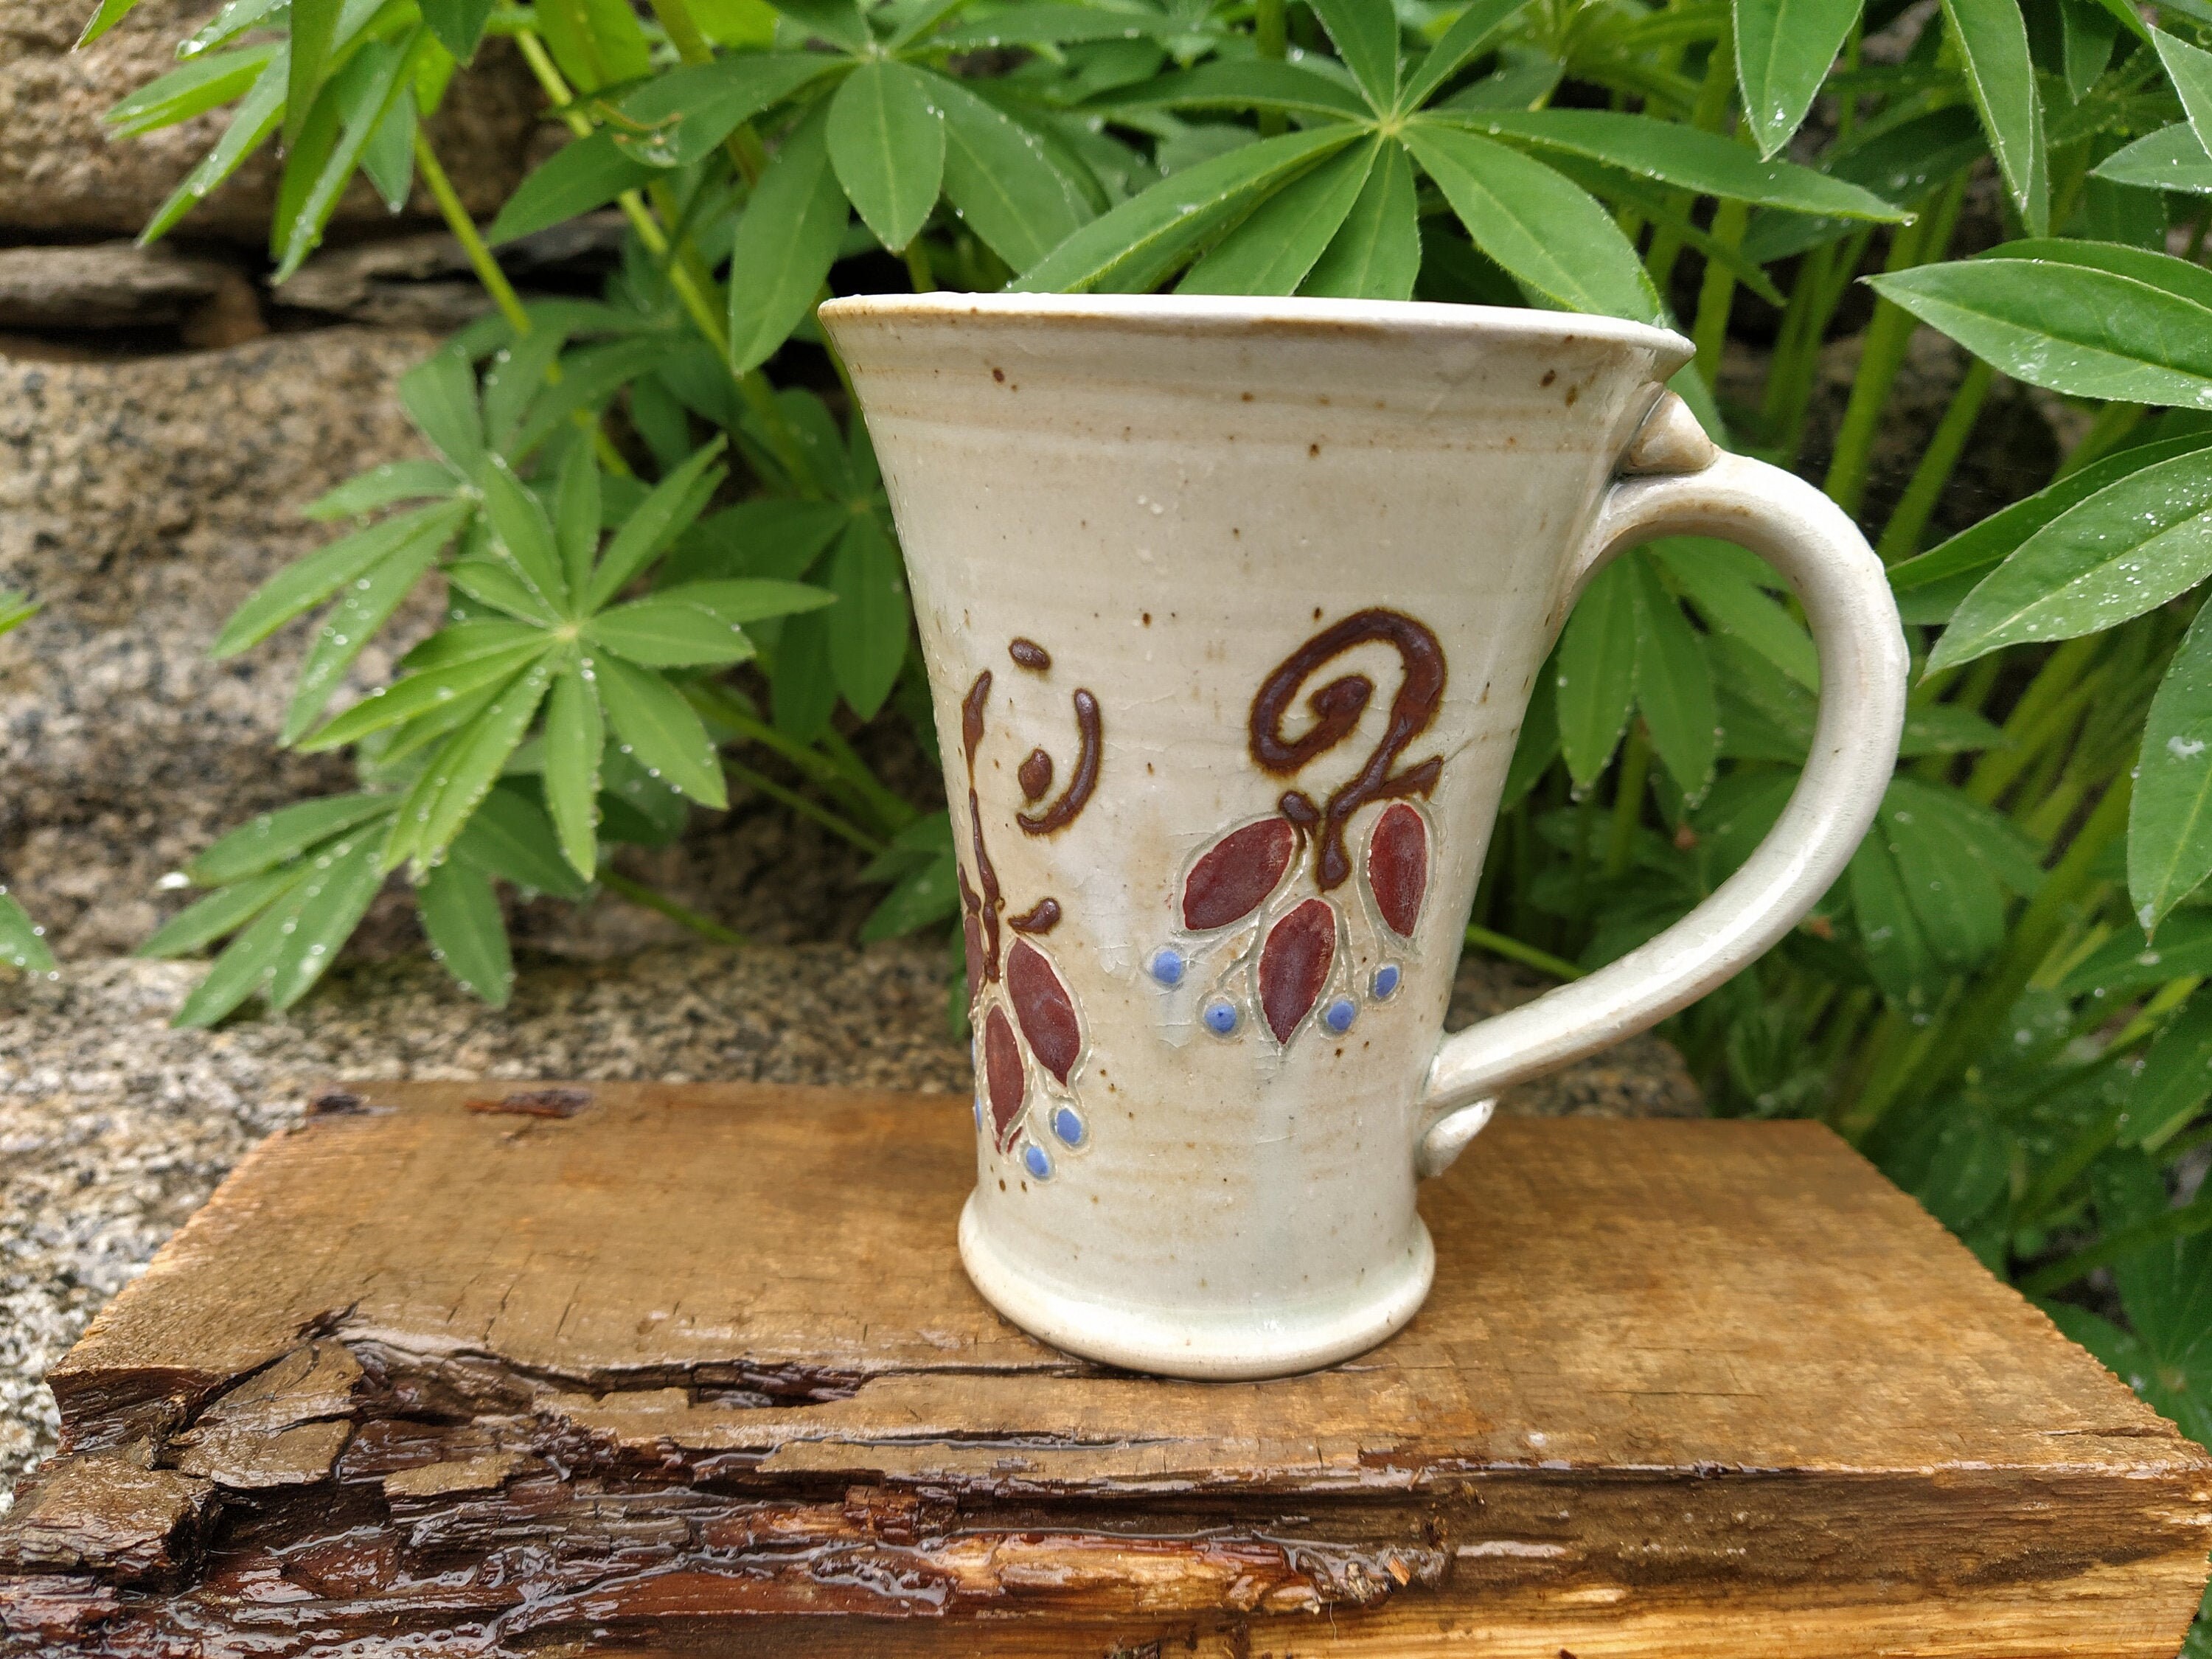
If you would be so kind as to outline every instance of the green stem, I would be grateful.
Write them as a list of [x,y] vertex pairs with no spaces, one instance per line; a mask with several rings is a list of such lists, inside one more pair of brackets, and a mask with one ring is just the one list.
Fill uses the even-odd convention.
[[[2002,748],[1988,751],[1979,759],[1971,777],[1972,798],[1985,805],[1995,805],[2030,765],[2057,767],[2063,763],[2063,748],[2071,739],[2082,712],[2103,687],[2107,676],[2100,672],[2092,672],[2044,710]],[[2027,803],[2043,799],[2045,789],[2031,789],[2021,799]]]
[[685,0],[650,0],[652,10],[685,64],[699,64],[713,61],[713,49],[693,18]]
[[[1856,514],[1863,501],[1873,448],[1897,374],[1904,362],[1917,322],[1910,313],[1884,298],[1878,301],[1864,338],[1860,360],[1824,487],[1826,493],[1848,513]],[[1966,176],[1963,172],[1936,198],[1919,223],[1899,230],[1893,237],[1885,270],[1893,272],[1944,257],[1964,199]]]
[[2004,749],[1987,750],[1978,761],[1963,787],[1970,798],[1985,805],[1993,802],[2002,789],[2035,756],[2037,750],[2027,743],[2031,733],[2040,733],[2039,723],[2051,708],[2059,703],[2087,674],[2106,642],[2102,635],[2088,635],[2063,643],[2051,653],[2014,706],[2002,728],[2008,742]]
[[750,945],[745,937],[683,905],[655,890],[610,870],[602,869],[598,878],[604,886],[632,902],[665,916],[710,941],[727,946],[742,948]]
[[[1257,0],[1254,17],[1254,48],[1260,58],[1280,61],[1286,58],[1288,42],[1285,0]],[[1262,137],[1279,136],[1286,131],[1286,116],[1279,110],[1261,112],[1257,126]]]
[[[1707,59],[1705,75],[1691,112],[1691,125],[1707,132],[1718,133],[1726,130],[1735,85],[1732,22],[1724,22]],[[1662,298],[1667,293],[1675,264],[1685,245],[1680,233],[1661,225],[1656,231],[1645,259],[1647,270]],[[1695,201],[1690,191],[1677,191],[1673,198],[1682,216],[1686,217]]]
[[885,851],[884,843],[863,831],[846,819],[741,763],[724,756],[721,764],[732,778],[817,823],[872,856]]
[[1972,358],[1880,539],[1876,551],[1887,565],[1913,556],[1919,549],[1922,536],[1936,504],[1957,466],[1992,385],[1995,372],[1985,361]]
[[1466,943],[1562,980],[1572,980],[1583,976],[1583,970],[1576,964],[1528,944],[1479,926],[1470,925],[1466,931]]
[[2028,1297],[2046,1296],[2076,1281],[2098,1267],[2112,1264],[2142,1249],[2212,1231],[2212,1196],[2115,1231],[2091,1246],[2019,1279],[2017,1287]]
[[826,729],[817,742],[835,769],[835,775],[865,799],[872,812],[894,833],[921,816],[912,805],[881,782],[841,733]]
[[908,272],[912,291],[918,294],[936,291],[937,286],[927,248],[921,237],[917,234],[901,252]]
[[[1717,389],[1720,368],[1737,280],[1733,271],[1719,259],[1709,258],[1705,264],[1692,331],[1698,373],[1710,388]],[[1748,206],[1741,201],[1730,199],[1718,204],[1711,228],[1715,244],[1731,252],[1739,247],[1748,222]]]
[[519,296],[497,264],[434,153],[425,130],[418,124],[415,133],[414,153],[418,173],[431,192],[451,232],[460,244],[477,276],[517,335],[526,335],[532,326]]

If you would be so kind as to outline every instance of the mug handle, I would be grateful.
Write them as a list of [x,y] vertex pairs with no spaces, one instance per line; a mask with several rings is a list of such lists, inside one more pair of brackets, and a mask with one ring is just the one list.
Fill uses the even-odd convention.
[[1664,393],[1631,443],[1586,540],[1569,591],[1578,597],[1598,570],[1626,550],[1660,535],[1696,535],[1731,540],[1759,555],[1783,576],[1802,601],[1818,652],[1821,679],[1816,727],[1802,775],[1778,821],[1743,866],[1693,910],[1647,943],[1591,974],[1443,1040],[1427,1074],[1414,1159],[1420,1176],[1439,1175],[1489,1121],[1498,1091],[1597,1051],[1654,1024],[1705,994],[1758,957],[1793,927],[1844,869],[1879,806],[1894,764],[1905,712],[1907,653],[1898,612],[1882,566],[1848,515],[1810,484],[1773,465],[1717,450],[1677,396]]

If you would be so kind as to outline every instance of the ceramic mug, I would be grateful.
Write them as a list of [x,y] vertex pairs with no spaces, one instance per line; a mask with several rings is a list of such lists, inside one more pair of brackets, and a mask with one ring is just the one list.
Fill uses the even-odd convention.
[[[1531,310],[1332,300],[932,294],[835,300],[820,311],[858,389],[902,542],[952,804],[976,1053],[978,1181],[959,1222],[962,1258],[979,1291],[1017,1324],[1064,1350],[1135,1370],[1216,1379],[1291,1374],[1358,1353],[1406,1323],[1431,1285],[1434,1257],[1415,1194],[1486,1122],[1496,1091],[1618,1041],[1710,991],[1793,927],[1843,869],[1881,800],[1901,728],[1907,654],[1881,567],[1844,513],[1790,474],[1717,449],[1664,381],[1692,355],[1686,339],[1632,323]],[[1767,840],[1717,893],[1663,934],[1590,975],[1447,1038],[1442,1024],[1486,846],[1534,682],[1580,589],[1622,549],[1674,533],[1729,538],[1762,555],[1798,593],[1819,649],[1823,692],[1803,779]]]

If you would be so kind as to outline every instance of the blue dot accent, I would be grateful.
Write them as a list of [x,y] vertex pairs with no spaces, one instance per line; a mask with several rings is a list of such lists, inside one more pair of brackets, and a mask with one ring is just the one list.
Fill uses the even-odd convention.
[[1350,998],[1340,997],[1328,1005],[1322,1015],[1323,1023],[1334,1032],[1340,1035],[1347,1031],[1352,1024],[1357,1012],[1355,1004]]
[[1239,1013],[1234,1004],[1224,1000],[1212,1002],[1204,1011],[1203,1018],[1207,1027],[1217,1035],[1225,1036],[1234,1032],[1239,1024]]
[[1388,1000],[1398,988],[1401,978],[1401,970],[1396,964],[1386,963],[1376,969],[1372,981],[1372,994],[1378,1000]]
[[1062,1142],[1071,1146],[1079,1146],[1084,1139],[1084,1127],[1080,1118],[1073,1109],[1064,1106],[1056,1110],[1052,1119],[1054,1133]]
[[1052,1168],[1050,1159],[1042,1147],[1033,1143],[1025,1146],[1023,1151],[1024,1162],[1032,1177],[1041,1181],[1050,1176]]
[[1181,953],[1171,948],[1164,947],[1156,952],[1149,963],[1149,971],[1153,978],[1162,985],[1171,988],[1180,984],[1186,972],[1186,961]]

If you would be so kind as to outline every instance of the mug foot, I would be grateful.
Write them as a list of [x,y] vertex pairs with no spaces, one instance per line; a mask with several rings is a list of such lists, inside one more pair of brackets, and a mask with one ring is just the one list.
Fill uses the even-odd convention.
[[1392,1270],[1358,1295],[1267,1312],[1171,1309],[1089,1297],[1042,1279],[997,1249],[987,1235],[972,1194],[962,1212],[958,1235],[962,1261],[975,1289],[1002,1315],[1038,1339],[1078,1356],[1137,1371],[1198,1380],[1249,1380],[1293,1375],[1319,1369],[1358,1354],[1388,1339],[1411,1320],[1425,1299],[1434,1277],[1434,1249],[1425,1226],[1416,1219],[1413,1239]]

